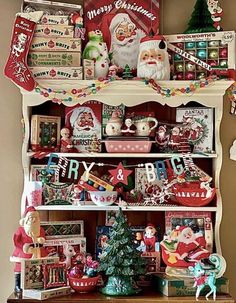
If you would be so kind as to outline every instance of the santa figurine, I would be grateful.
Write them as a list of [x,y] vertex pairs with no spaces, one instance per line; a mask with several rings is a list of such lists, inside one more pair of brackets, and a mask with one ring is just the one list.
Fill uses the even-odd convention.
[[140,39],[146,35],[142,30],[137,28],[135,24],[127,13],[119,13],[113,14],[104,14],[100,28],[103,34],[104,40],[107,44],[109,53],[111,54],[111,63],[119,67],[124,69],[126,65],[129,65],[130,69],[136,69],[137,67],[139,48]]
[[71,133],[69,128],[62,128],[61,131],[61,139],[60,144],[61,142],[60,152],[65,153],[69,152],[73,152],[73,144],[71,136]]
[[131,118],[127,118],[123,124],[121,128],[121,133],[126,136],[131,136],[135,135],[136,129],[136,127],[132,121],[132,119]]
[[181,137],[180,128],[177,126],[176,126],[172,129],[169,141],[169,143],[168,143],[170,148],[174,151],[178,151],[178,150],[180,146]]
[[143,241],[145,245],[146,248],[145,249],[146,252],[155,252],[155,248],[157,240],[156,235],[157,230],[153,224],[148,224],[146,228],[145,229],[144,238],[143,236]]
[[140,43],[138,60],[137,71],[137,76],[141,78],[145,78],[157,80],[170,80],[170,67],[169,56],[167,50],[167,44],[163,36],[157,35],[152,37],[145,37],[141,39]]
[[159,148],[161,151],[165,150],[166,146],[167,147],[169,139],[169,134],[167,133],[167,129],[165,125],[160,125],[158,128],[158,129],[156,133],[156,137],[155,139],[157,143]]
[[196,262],[199,260],[209,257],[210,253],[209,252],[205,247],[206,247],[206,241],[202,233],[201,232],[195,233],[193,231],[190,227],[186,226],[180,226],[176,228],[179,230],[178,243],[176,249],[181,259],[186,261],[187,262]]
[[221,30],[221,26],[220,25],[221,19],[223,15],[223,9],[221,8],[218,0],[209,0],[207,1],[208,7],[209,12],[210,10],[212,21],[213,19],[214,24],[213,24],[215,28],[219,31]]
[[40,218],[38,213],[32,205],[25,210],[23,218],[20,221],[20,226],[17,230],[15,234],[13,239],[15,248],[12,255],[10,259],[11,262],[15,262],[15,266],[14,270],[15,274],[15,293],[21,293],[21,260],[26,259],[31,259],[45,257],[48,255],[43,247],[45,240],[45,233],[42,227],[40,227]]

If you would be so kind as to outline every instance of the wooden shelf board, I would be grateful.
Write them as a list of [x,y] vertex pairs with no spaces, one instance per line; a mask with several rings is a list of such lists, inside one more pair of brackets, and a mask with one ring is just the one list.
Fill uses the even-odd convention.
[[[217,207],[196,207],[174,206],[168,206],[164,205],[166,206],[125,206],[121,207],[123,211],[208,211],[215,212],[217,211]],[[79,211],[101,211],[114,210],[118,210],[119,206],[107,206],[87,205],[80,206],[70,205],[44,205],[40,206],[37,206],[36,209],[41,211],[45,210],[64,211],[68,210]]]
[[[162,295],[158,293],[153,290],[147,291],[144,290],[140,295],[134,296],[115,297],[102,295],[102,294],[98,292],[83,294],[73,294],[66,296],[48,299],[45,301],[37,300],[28,298],[24,298],[20,299],[16,298],[14,294],[13,294],[8,298],[7,303],[33,303],[37,302],[58,303],[97,303],[95,302],[103,303],[107,302],[114,303],[123,303],[121,302],[130,303],[146,303],[150,302],[155,303],[160,303],[164,302],[171,303],[195,303],[196,301],[194,297],[167,297]],[[211,299],[209,300],[213,302],[230,303],[235,303],[234,299],[229,295],[217,295],[216,301],[212,301]],[[209,302],[204,297],[200,297],[199,302]]]
[[[170,158],[174,156],[179,156],[181,159],[182,155],[181,153],[129,153],[52,153],[58,155],[59,157],[74,158],[126,158]],[[194,153],[190,155],[193,158],[217,158],[217,154],[216,153],[208,154],[200,154]],[[33,157],[35,153],[33,152],[27,152],[27,156],[29,157]],[[49,155],[46,156],[49,157]]]

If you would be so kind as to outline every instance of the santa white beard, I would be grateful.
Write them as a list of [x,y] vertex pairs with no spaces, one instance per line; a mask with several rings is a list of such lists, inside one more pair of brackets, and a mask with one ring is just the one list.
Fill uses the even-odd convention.
[[29,222],[31,223],[25,223],[24,225],[24,229],[27,235],[33,238],[34,241],[38,236],[39,238],[40,232],[40,224],[36,222],[37,223],[33,223]]
[[[126,64],[127,65],[132,69],[136,69],[137,67],[138,58],[139,52],[140,39],[145,36],[144,32],[142,30],[138,29],[136,31],[136,36],[125,40],[123,42],[117,41],[113,35],[111,35],[112,39],[111,40],[111,48],[112,58],[111,63],[119,67],[124,68]],[[126,41],[131,39],[134,41],[130,42]]]
[[160,80],[169,80],[170,76],[170,68],[168,63],[166,66],[166,62],[154,60],[152,58],[151,62],[155,61],[156,64],[148,64],[148,61],[140,62],[138,63],[137,72],[137,76],[142,78],[146,78]]

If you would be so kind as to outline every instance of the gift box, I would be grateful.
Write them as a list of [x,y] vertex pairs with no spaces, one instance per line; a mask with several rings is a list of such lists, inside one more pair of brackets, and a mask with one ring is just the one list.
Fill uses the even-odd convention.
[[33,37],[30,47],[30,51],[64,51],[77,52],[81,52],[81,39],[77,38],[78,39],[72,38],[52,37]]
[[170,52],[173,69],[172,78],[176,80],[193,80],[203,78],[212,74],[215,74],[221,78],[235,78],[235,31],[219,31],[221,32],[200,33],[169,35],[164,35],[168,43],[168,48]]
[[60,143],[60,133],[61,121],[61,117],[55,116],[32,115],[31,120],[31,149],[34,151],[59,151]]
[[74,26],[66,25],[43,25],[39,24],[38,26],[37,24],[34,32],[34,36],[41,37],[68,37],[73,38],[74,34]]
[[84,221],[80,220],[76,220],[74,221],[57,221],[41,222],[40,226],[41,225],[45,231],[46,239],[58,238],[71,237],[76,237],[80,236],[83,237],[84,235]]
[[50,79],[65,80],[82,80],[83,78],[83,68],[81,67],[49,67],[45,66],[38,67],[40,66],[36,66],[34,67],[30,67],[30,71],[31,71],[35,79],[52,80]]
[[67,259],[66,258],[63,251],[63,245],[67,244],[73,247],[75,254],[71,259],[71,264],[74,265],[76,264],[78,256],[82,256],[80,255],[86,253],[86,238],[84,237],[64,237],[62,238],[50,239],[46,239],[44,246],[46,251],[50,257],[57,256],[59,257],[59,262],[63,262]]
[[28,65],[31,66],[54,66],[52,67],[60,66],[64,66],[77,67],[81,65],[81,53],[79,52],[29,52],[28,59]]
[[[163,294],[167,296],[195,296],[196,290],[196,288],[193,288],[194,283],[194,279],[188,278],[185,279],[181,278],[167,276],[166,274],[160,274],[162,273],[158,274],[153,274],[153,283],[155,287],[156,290]],[[217,293],[224,294],[228,294],[229,292],[229,281],[226,277],[222,277],[218,279],[216,279],[216,281]],[[205,295],[210,291],[209,287],[205,287],[203,291],[202,290],[201,295]]]

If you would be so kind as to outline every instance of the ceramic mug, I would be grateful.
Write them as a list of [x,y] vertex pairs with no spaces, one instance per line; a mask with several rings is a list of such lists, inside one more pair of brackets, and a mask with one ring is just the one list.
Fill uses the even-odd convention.
[[[152,117],[149,117],[142,119],[135,122],[136,130],[136,136],[149,136],[152,130],[156,128],[158,124],[158,122],[156,118]],[[154,122],[154,124],[151,128],[150,123],[150,122]]]

